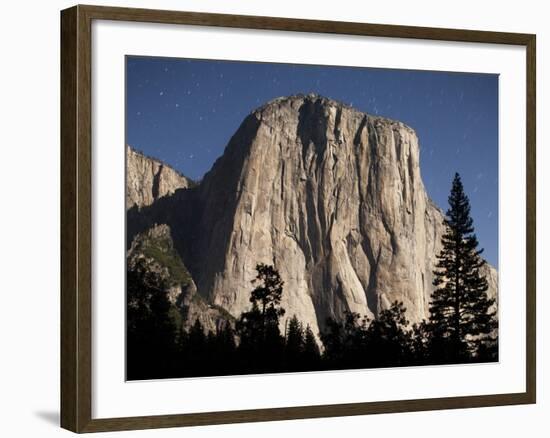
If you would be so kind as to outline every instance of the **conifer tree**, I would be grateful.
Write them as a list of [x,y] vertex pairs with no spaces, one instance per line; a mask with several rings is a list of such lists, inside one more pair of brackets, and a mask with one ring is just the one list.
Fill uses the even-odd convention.
[[222,374],[230,374],[235,371],[236,350],[235,335],[231,323],[227,321],[219,327],[217,328],[216,333],[215,345],[214,349],[215,351],[212,358],[215,363],[214,368],[220,370]]
[[294,370],[299,364],[304,347],[304,334],[302,325],[295,314],[288,323],[286,333],[285,353],[287,361],[287,367]]
[[480,343],[482,337],[490,334],[495,326],[494,313],[491,309],[495,301],[487,296],[488,283],[480,270],[486,262],[480,256],[483,250],[477,250],[478,243],[474,230],[473,221],[471,217],[469,200],[464,191],[460,176],[456,173],[449,198],[449,207],[444,220],[446,231],[442,238],[442,249],[437,258],[433,284],[435,288],[430,305],[430,325],[433,339],[432,348],[436,353],[437,361],[454,362],[470,359],[476,343]]
[[373,320],[367,329],[366,338],[367,350],[371,356],[370,363],[374,366],[391,366],[406,365],[411,357],[411,334],[407,327],[409,323],[406,318],[406,309],[402,302],[395,301],[389,308],[381,311],[377,319]]
[[367,330],[369,322],[367,317],[362,317],[357,313],[349,311],[344,311],[344,321],[339,322],[331,318],[327,318],[326,329],[321,334],[321,339],[325,348],[323,356],[328,365],[336,368],[357,367],[364,366],[368,356],[364,355]]
[[173,372],[173,362],[177,352],[177,346],[176,342],[177,328],[169,314],[171,306],[166,291],[166,283],[158,273],[150,270],[143,259],[139,259],[133,267],[127,266],[127,375],[129,380],[169,377]]
[[278,271],[272,265],[258,264],[256,268],[258,276],[251,282],[257,285],[251,293],[250,300],[252,307],[249,311],[242,313],[237,325],[240,337],[239,351],[246,362],[245,366],[257,372],[271,372],[276,371],[277,367],[282,366],[285,341],[279,330],[279,319],[286,311],[280,307],[280,303],[283,291],[283,282]]
[[251,293],[250,302],[257,305],[261,312],[265,324],[268,319],[278,318],[284,314],[284,309],[279,307],[283,291],[283,287],[284,283],[281,278],[279,272],[272,266],[261,263],[256,265],[257,274],[256,278],[251,283],[259,283]]
[[197,352],[202,352],[206,347],[207,337],[205,334],[204,328],[199,318],[197,318],[194,323],[190,330],[189,337],[189,341],[191,348]]
[[308,324],[305,331],[304,339],[303,354],[303,368],[307,371],[316,370],[320,365],[320,361],[321,357],[320,350],[311,327]]
[[187,347],[187,365],[190,371],[191,375],[201,375],[204,371],[204,366],[207,355],[207,335],[205,334],[204,327],[199,319],[197,318],[194,323],[189,332]]

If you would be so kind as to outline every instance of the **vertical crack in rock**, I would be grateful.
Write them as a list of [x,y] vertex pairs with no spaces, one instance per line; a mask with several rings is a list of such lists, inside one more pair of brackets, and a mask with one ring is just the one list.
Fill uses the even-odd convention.
[[152,195],[153,199],[157,199],[159,196],[159,189],[161,176],[164,166],[161,164],[158,169],[157,173],[154,175],[153,180],[152,191]]

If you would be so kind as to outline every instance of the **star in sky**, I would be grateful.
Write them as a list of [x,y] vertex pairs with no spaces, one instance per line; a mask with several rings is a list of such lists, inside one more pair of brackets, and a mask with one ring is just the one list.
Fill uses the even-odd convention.
[[[315,93],[338,100],[367,113],[399,120],[413,128],[418,134],[422,175],[428,194],[445,211],[453,172],[460,171],[467,193],[470,197],[476,230],[488,257],[494,265],[498,262],[498,159],[498,76],[478,74],[300,65],[139,57],[127,57],[127,99],[126,142],[150,155],[160,157],[188,177],[198,180],[210,169],[242,122],[249,113],[273,98],[300,93],[304,94]],[[488,219],[488,211],[494,212]]]

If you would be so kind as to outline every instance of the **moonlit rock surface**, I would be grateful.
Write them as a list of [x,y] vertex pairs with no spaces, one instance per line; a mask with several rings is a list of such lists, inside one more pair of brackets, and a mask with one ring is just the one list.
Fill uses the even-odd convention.
[[[285,318],[296,316],[315,331],[324,326],[327,317],[341,318],[345,309],[374,317],[396,300],[404,303],[409,321],[414,322],[427,318],[435,263],[444,229],[443,214],[427,196],[420,174],[418,138],[412,129],[400,122],[365,114],[343,104],[314,95],[298,95],[271,101],[246,118],[198,189],[199,217],[193,277],[200,293],[236,316],[250,307],[249,297],[256,264],[261,262],[275,265],[285,282],[282,305],[286,310]],[[489,295],[496,296],[497,274],[495,269],[487,265],[484,269],[490,286]]]
[[126,180],[126,209],[136,206],[139,208],[150,205],[159,198],[173,194],[177,189],[190,187],[190,180],[180,174],[172,168],[157,160],[145,156],[127,145],[126,150],[126,169],[127,173]]

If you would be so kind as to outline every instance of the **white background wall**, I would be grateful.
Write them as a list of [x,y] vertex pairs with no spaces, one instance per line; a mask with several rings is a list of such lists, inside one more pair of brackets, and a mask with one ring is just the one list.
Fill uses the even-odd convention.
[[[74,5],[69,1],[48,1],[4,2],[2,6],[0,46],[3,54],[0,67],[0,274],[2,279],[0,291],[0,435],[8,437],[50,437],[70,434],[58,428],[59,380],[59,42],[59,10]],[[550,389],[542,369],[549,363],[548,351],[541,348],[550,326],[542,320],[547,303],[543,295],[545,288],[543,249],[549,238],[542,225],[550,219],[543,197],[547,182],[541,171],[550,165],[542,147],[548,137],[548,128],[543,125],[550,100],[550,92],[544,80],[550,76],[547,56],[550,34],[547,20],[550,15],[544,8],[545,2],[533,0],[513,1],[481,1],[464,0],[460,2],[394,0],[372,2],[347,0],[331,1],[313,1],[279,0],[271,2],[207,0],[162,1],[111,0],[94,4],[321,19],[537,33],[538,118],[538,311],[538,343],[539,349],[538,404],[534,406],[505,407],[282,422],[106,434],[106,436],[141,436],[234,437],[258,436],[271,437],[313,435],[321,437],[352,435],[366,436],[447,437],[482,437],[547,436],[550,425]]]

